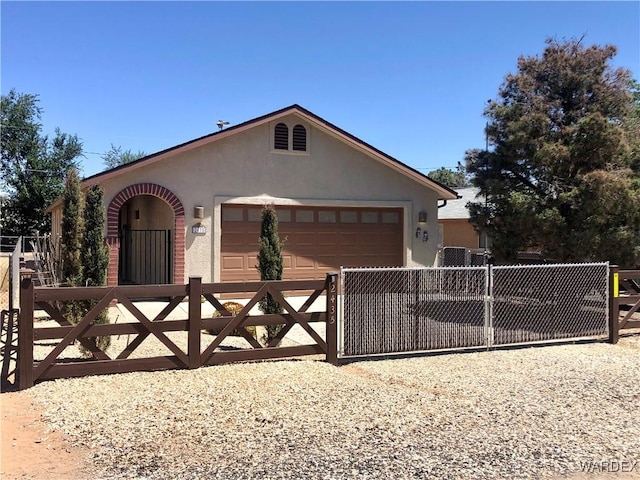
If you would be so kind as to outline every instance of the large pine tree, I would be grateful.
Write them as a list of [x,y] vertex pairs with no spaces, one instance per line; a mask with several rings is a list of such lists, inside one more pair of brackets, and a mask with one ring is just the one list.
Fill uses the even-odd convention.
[[559,41],[548,39],[542,56],[519,57],[517,73],[507,75],[495,99],[484,111],[488,120],[486,132],[491,146],[488,150],[471,150],[467,152],[467,168],[475,184],[487,198],[487,203],[469,204],[473,223],[492,237],[494,254],[500,260],[513,260],[520,249],[535,248],[542,250],[548,257],[561,261],[613,261],[625,266],[634,266],[640,252],[640,191],[637,172],[630,153],[635,129],[629,127],[633,117],[634,107],[629,70],[612,67],[611,62],[617,51],[614,46],[584,46],[581,40]]

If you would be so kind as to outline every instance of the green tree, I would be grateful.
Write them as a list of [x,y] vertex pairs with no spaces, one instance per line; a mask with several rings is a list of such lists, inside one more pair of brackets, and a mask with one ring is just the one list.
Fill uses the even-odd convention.
[[147,155],[144,151],[139,151],[135,153],[130,150],[123,151],[122,147],[111,144],[110,150],[101,156],[105,165],[109,169],[135,161]]
[[57,128],[53,140],[42,134],[42,126],[40,122],[42,113],[37,95],[17,93],[13,88],[8,94],[1,97],[0,104],[1,121],[0,136],[0,163],[1,167],[0,188],[5,191],[7,198],[3,205],[1,222],[4,235],[32,235],[38,232],[45,233],[51,231],[50,215],[46,214],[45,209],[62,194],[64,187],[64,178],[69,167],[78,167],[78,159],[82,154],[82,145],[77,136],[63,133]]
[[[278,234],[278,219],[274,207],[270,205],[265,205],[261,213],[261,231],[259,239],[258,268],[262,280],[281,280],[283,271],[282,243]],[[283,313],[283,307],[268,293],[259,303],[261,311],[266,314],[278,314]],[[276,337],[283,327],[283,325],[270,325],[266,327],[267,333],[267,342]]]
[[99,185],[94,185],[87,190],[84,211],[84,223],[85,233],[83,239],[83,248],[81,254],[82,264],[84,268],[84,278],[87,286],[102,286],[106,284],[106,271],[109,261],[108,248],[104,241],[104,232],[105,212],[102,200],[103,196],[102,190]]
[[628,162],[636,177],[640,177],[640,84],[637,80],[633,79],[629,83],[629,87],[633,97],[633,103],[632,112],[629,120],[626,124],[627,136],[629,140],[629,157]]
[[[67,174],[63,196],[62,231],[60,242],[61,252],[62,274],[61,280],[65,286],[74,287],[83,285],[83,273],[82,254],[84,229],[83,208],[83,199],[78,174],[76,168],[70,168]],[[60,309],[67,320],[74,324],[80,321],[84,308],[83,302],[69,301],[61,305]]]
[[80,182],[76,168],[70,168],[67,174],[63,199],[62,226],[61,242],[62,258],[62,281],[68,286],[82,286],[83,272],[82,254],[84,230],[83,208],[83,200]]
[[583,46],[581,40],[559,41],[548,39],[542,56],[519,57],[517,73],[507,75],[499,90],[497,99],[490,102],[484,113],[488,120],[486,130],[491,146],[489,150],[469,150],[466,154],[467,170],[473,177],[473,182],[488,199],[487,203],[469,203],[472,222],[493,239],[493,254],[500,260],[514,260],[517,251],[532,247],[541,249],[547,257],[562,261],[608,260],[624,265],[632,265],[637,261],[640,245],[640,192],[633,170],[632,135],[639,133],[629,123],[633,117],[634,106],[629,70],[611,67],[610,62],[617,52],[615,46]]
[[430,171],[427,176],[436,181],[450,188],[464,188],[470,186],[470,182],[466,170],[465,166],[460,163],[458,163],[455,171],[445,167],[441,167],[435,170]]
[[[107,268],[109,261],[108,248],[104,241],[104,232],[105,212],[103,204],[103,192],[99,185],[94,185],[88,189],[85,199],[84,212],[84,232],[81,255],[81,262],[84,268],[83,277],[85,286],[101,286],[106,285],[107,277]],[[103,336],[94,339],[99,347],[104,350],[110,345],[111,337]],[[108,313],[106,309],[96,317],[95,324],[105,324],[109,323]],[[84,306],[85,314],[95,306],[98,301],[89,301]]]

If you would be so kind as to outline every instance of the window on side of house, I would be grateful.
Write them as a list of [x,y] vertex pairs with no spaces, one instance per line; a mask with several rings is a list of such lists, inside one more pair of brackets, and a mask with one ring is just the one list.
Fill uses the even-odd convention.
[[289,144],[289,130],[287,125],[283,123],[279,123],[275,126],[274,133],[274,148],[281,150],[288,150]]

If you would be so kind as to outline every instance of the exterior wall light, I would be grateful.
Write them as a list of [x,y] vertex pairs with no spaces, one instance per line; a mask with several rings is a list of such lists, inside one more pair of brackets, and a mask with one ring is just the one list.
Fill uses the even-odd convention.
[[418,222],[421,223],[426,223],[427,221],[427,212],[425,211],[420,211],[418,214]]
[[197,219],[203,219],[204,217],[204,207],[202,206],[195,206],[194,209],[194,218]]

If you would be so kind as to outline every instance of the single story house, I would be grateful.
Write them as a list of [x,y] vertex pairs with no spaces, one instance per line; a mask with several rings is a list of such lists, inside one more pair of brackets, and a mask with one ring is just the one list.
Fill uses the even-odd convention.
[[[105,236],[110,249],[108,284],[185,283],[189,276],[200,276],[204,282],[249,281],[260,279],[256,266],[261,208],[266,204],[274,204],[279,218],[279,232],[284,244],[284,279],[316,279],[343,266],[434,266],[437,257],[438,201],[458,198],[456,192],[440,184],[298,105],[293,105],[274,112],[190,141],[86,178],[83,187],[99,184],[103,190],[107,218]],[[62,206],[60,201],[50,207],[54,235],[60,233]]]
[[479,192],[479,188],[475,187],[456,188],[459,197],[458,199],[448,200],[446,204],[439,209],[438,217],[439,239],[439,247],[464,247],[471,250],[478,249],[490,248],[490,241],[487,240],[486,234],[480,234],[478,230],[470,223],[470,212],[466,205],[470,202],[484,201]]

